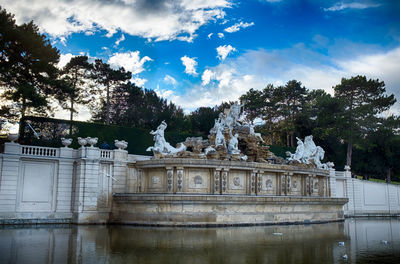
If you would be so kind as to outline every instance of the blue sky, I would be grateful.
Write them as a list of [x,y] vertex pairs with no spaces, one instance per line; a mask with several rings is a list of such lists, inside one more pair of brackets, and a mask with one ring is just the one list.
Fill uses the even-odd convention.
[[[159,0],[111,0],[107,1],[83,0],[20,0],[16,1],[0,0],[0,5],[15,15],[18,24],[33,20],[61,52],[61,65],[66,63],[71,56],[83,54],[109,62],[114,67],[123,66],[134,73],[134,80],[139,86],[155,90],[164,97],[182,107],[188,112],[200,106],[213,106],[228,100],[234,100],[251,88],[262,89],[269,83],[279,85],[296,78],[310,89],[322,89],[332,93],[332,87],[340,82],[341,78],[361,74],[371,78],[378,78],[385,81],[388,93],[394,93],[400,100],[400,1],[360,1],[329,1],[305,0],[301,1],[287,0],[276,1],[260,0],[235,1],[225,0],[204,1],[190,0],[173,1]],[[83,108],[77,119],[88,119],[88,111]],[[398,102],[391,112],[399,113],[400,107]],[[65,113],[59,112],[58,117],[64,117]]]

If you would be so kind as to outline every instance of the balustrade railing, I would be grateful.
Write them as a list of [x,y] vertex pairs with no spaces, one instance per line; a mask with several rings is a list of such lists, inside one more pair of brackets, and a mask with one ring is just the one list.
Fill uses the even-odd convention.
[[343,171],[335,171],[335,176],[338,177],[345,177],[345,172]]
[[58,149],[56,148],[43,147],[31,146],[22,146],[21,149],[21,154],[26,155],[37,156],[56,157],[57,157],[58,153]]
[[100,153],[100,159],[113,159],[113,151],[111,150],[101,150]]

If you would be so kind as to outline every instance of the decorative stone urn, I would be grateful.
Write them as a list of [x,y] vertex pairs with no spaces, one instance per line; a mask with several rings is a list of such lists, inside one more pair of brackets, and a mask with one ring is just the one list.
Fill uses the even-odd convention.
[[87,139],[79,137],[78,138],[78,144],[82,147],[84,147],[87,143]]
[[129,143],[123,140],[116,140],[115,139],[114,144],[118,149],[123,150],[127,148],[128,144]]
[[63,144],[65,148],[69,148],[67,147],[72,144],[72,139],[70,138],[65,138],[63,137],[61,138],[62,146]]
[[98,139],[96,136],[95,138],[87,137],[86,139],[87,143],[91,146],[89,147],[93,147],[96,143],[97,145]]
[[9,135],[8,133],[8,138],[11,142],[12,143],[17,143],[14,141],[18,140],[19,136],[19,134],[17,133],[10,133]]

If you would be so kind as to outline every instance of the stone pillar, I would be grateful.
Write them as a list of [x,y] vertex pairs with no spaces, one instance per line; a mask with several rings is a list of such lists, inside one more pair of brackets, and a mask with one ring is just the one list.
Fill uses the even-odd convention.
[[251,188],[250,193],[252,195],[256,195],[256,171],[251,171],[250,176],[250,190]]
[[221,193],[224,194],[226,193],[228,180],[228,169],[225,168],[221,173]]
[[221,180],[220,182],[221,174],[221,168],[216,168],[214,172],[214,186],[213,190],[214,194],[221,194],[220,184]]
[[57,195],[56,212],[61,212],[72,213],[71,203],[72,198],[73,199],[71,190],[73,189],[74,161],[74,155],[76,151],[72,148],[68,148],[62,147],[64,148],[60,148],[60,158],[58,166],[57,189]]
[[349,200],[346,207],[346,204],[345,207],[345,211],[344,212],[346,216],[354,216],[355,212],[355,207],[354,198],[355,200],[354,193],[354,187],[353,180],[351,177],[351,172],[350,167],[346,165],[345,168],[344,177],[345,175],[345,187],[346,191],[345,195]]
[[333,166],[333,163],[329,163],[329,189],[327,195],[327,196],[332,197],[337,197],[336,186],[336,172]]
[[17,143],[7,142],[4,145],[4,154],[2,157],[2,165],[0,165],[0,195],[0,212],[15,212],[16,208],[17,191],[19,174],[20,174],[19,167],[20,169],[19,162],[21,151],[21,145]]
[[257,194],[258,196],[260,192],[261,194],[262,182],[262,178],[263,172],[261,171],[260,170],[257,174],[257,178],[256,176],[257,182],[257,187],[256,192],[257,190]]
[[310,174],[306,176],[306,181],[305,196],[309,196],[311,195],[312,183],[312,175]]
[[291,173],[287,173],[286,178],[286,195],[289,195],[291,191],[291,182],[293,174],[294,173],[289,172]]
[[126,150],[119,149],[115,149],[117,150],[114,150],[113,177],[112,191],[116,193],[123,193],[127,191],[126,189],[127,185],[127,175],[128,171],[127,167],[128,153]]
[[281,195],[287,195],[287,173],[282,173],[281,176]]
[[167,174],[167,178],[166,191],[168,193],[173,193],[173,167],[166,167]]
[[94,223],[92,222],[100,223],[108,221],[108,214],[104,213],[102,216],[98,211],[99,180],[100,175],[99,166],[100,151],[99,148],[93,147],[81,147],[78,152],[80,159],[78,159],[77,164],[75,184],[75,196],[74,200],[75,204],[74,209],[74,221],[77,223]]
[[138,181],[138,188],[137,192],[139,193],[143,192],[142,180],[143,170],[141,169],[137,169]]
[[183,172],[183,167],[177,167],[177,178],[176,182],[177,184],[176,188],[176,192],[179,193],[183,192],[183,176],[184,170]]

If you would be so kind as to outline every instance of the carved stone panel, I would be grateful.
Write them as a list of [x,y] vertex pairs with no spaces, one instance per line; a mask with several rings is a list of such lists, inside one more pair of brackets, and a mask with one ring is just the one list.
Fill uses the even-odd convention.
[[262,175],[261,180],[261,189],[260,193],[264,195],[275,195],[276,193],[277,184],[276,179],[276,175],[272,173],[266,173]]
[[302,175],[298,175],[296,174],[292,176],[291,177],[291,182],[290,191],[290,195],[302,196]]
[[189,169],[185,170],[187,184],[187,188],[186,192],[193,193],[209,193],[209,189],[211,180],[211,177],[210,170],[205,168],[203,169]]
[[22,161],[22,168],[19,183],[19,194],[18,211],[50,211],[54,207],[55,199],[55,171],[56,164],[53,162]]
[[148,192],[166,192],[167,187],[166,184],[166,172],[165,168],[159,168],[161,169],[156,168],[158,169],[152,169],[147,171],[147,180]]

